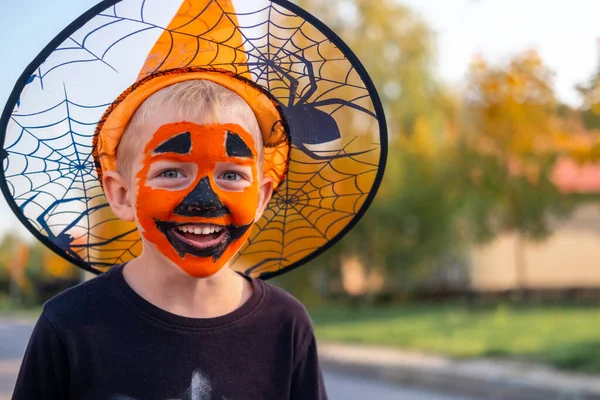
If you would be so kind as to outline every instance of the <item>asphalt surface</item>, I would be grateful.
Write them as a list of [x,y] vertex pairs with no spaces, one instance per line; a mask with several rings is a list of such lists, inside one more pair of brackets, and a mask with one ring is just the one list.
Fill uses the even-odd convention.
[[[324,371],[327,390],[330,400],[454,400],[469,400],[465,398],[433,393],[428,391],[412,388],[403,387],[378,381],[340,374],[330,371]],[[30,335],[33,327],[32,322],[23,320],[0,320],[0,400],[9,400],[11,396],[19,366]]]

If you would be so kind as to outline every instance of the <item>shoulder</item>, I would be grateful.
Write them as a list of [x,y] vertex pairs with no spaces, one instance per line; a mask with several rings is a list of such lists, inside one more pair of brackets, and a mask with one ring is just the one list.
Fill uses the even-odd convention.
[[301,359],[306,352],[309,345],[315,340],[312,322],[308,312],[303,304],[286,291],[278,287],[262,281],[262,283],[265,293],[264,308],[266,316],[270,322],[265,325],[273,324],[278,327],[280,333],[285,332],[289,335],[294,353],[293,357],[295,365]]
[[92,315],[99,313],[111,302],[111,299],[114,295],[110,284],[109,271],[66,290],[46,302],[43,307],[43,316],[49,320],[53,325],[58,326],[66,327],[72,324],[81,324]]
[[311,321],[308,313],[303,304],[291,295],[291,294],[280,288],[261,280],[261,284],[265,293],[265,302],[270,311],[274,314],[279,316],[283,316],[287,319],[295,321],[299,323],[311,325]]
[[264,291],[264,300],[261,314],[266,326],[272,326],[277,329],[280,333],[286,332],[292,340],[296,348],[300,347],[304,347],[306,343],[311,341],[314,337],[312,321],[304,305],[283,289],[263,281],[260,281]]

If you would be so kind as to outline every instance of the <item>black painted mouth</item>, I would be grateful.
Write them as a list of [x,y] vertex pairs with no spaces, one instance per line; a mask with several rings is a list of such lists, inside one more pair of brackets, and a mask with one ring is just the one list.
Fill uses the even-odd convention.
[[169,242],[182,258],[187,254],[197,257],[212,257],[213,261],[217,261],[223,254],[229,245],[234,241],[242,237],[246,232],[250,228],[251,224],[243,226],[237,227],[233,225],[224,226],[219,237],[218,243],[208,247],[201,248],[194,245],[177,231],[177,227],[189,224],[155,220],[156,226],[166,237]]

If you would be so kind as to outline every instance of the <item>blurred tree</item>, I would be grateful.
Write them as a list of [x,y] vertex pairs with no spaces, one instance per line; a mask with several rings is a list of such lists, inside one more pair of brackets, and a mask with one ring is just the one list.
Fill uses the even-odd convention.
[[517,243],[515,247],[515,261],[517,268],[517,287],[526,287],[526,265],[524,255],[523,239],[538,240],[546,238],[550,233],[549,216],[564,217],[569,208],[565,199],[551,181],[552,172],[560,150],[556,148],[557,138],[564,138],[563,121],[558,114],[559,108],[551,83],[552,74],[536,52],[530,51],[514,58],[507,66],[492,67],[479,57],[473,62],[468,79],[468,87],[462,121],[464,136],[461,143],[460,170],[463,174],[463,189],[467,205],[466,210],[473,240],[480,243],[488,241],[500,232],[511,231],[517,233]]
[[19,236],[7,233],[0,242],[0,290],[10,295],[13,306],[30,306],[44,301],[70,286],[77,283],[79,278],[78,270],[74,266],[53,253],[40,242],[27,243]]
[[[372,1],[364,0],[335,0],[324,2],[313,0],[298,0],[300,5],[322,18],[358,55],[378,88],[386,113],[390,136],[390,155],[382,187],[367,215],[338,245],[316,261],[329,270],[335,264],[339,269],[341,260],[354,260],[354,255],[364,262],[365,280],[384,269],[386,277],[386,290],[404,291],[419,287],[450,253],[461,251],[456,221],[458,198],[450,186],[448,165],[454,155],[452,150],[457,129],[456,101],[450,97],[433,77],[433,36],[426,24],[406,7],[393,0]],[[296,270],[289,275],[299,276],[312,269]]]
[[25,269],[28,259],[28,253],[26,244],[16,235],[9,233],[5,235],[0,243],[0,264],[2,267],[2,280],[7,283],[9,293],[12,304],[20,304],[22,300],[22,295],[27,283],[25,279]]
[[53,252],[49,250],[45,250],[42,261],[44,269],[44,275],[49,279],[76,279],[79,274],[79,272],[74,265],[69,262],[62,257]]
[[566,140],[564,147],[569,149],[572,156],[577,160],[581,162],[598,162],[600,159],[600,63],[595,73],[584,83],[576,87],[581,97],[582,103],[581,110],[579,110],[582,122],[585,129],[585,135],[580,135],[577,141],[570,140]]
[[600,129],[600,64],[598,70],[584,83],[577,86],[576,88],[580,95],[582,100],[582,114],[585,124],[588,129]]

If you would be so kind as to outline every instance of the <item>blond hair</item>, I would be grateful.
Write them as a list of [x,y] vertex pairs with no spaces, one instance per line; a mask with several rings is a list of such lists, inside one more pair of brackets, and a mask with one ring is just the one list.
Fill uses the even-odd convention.
[[236,115],[243,118],[247,123],[256,142],[256,147],[259,154],[259,171],[262,167],[262,136],[258,122],[251,108],[239,95],[219,84],[206,80],[189,80],[169,86],[158,91],[146,99],[134,113],[125,130],[117,148],[117,169],[121,175],[126,176],[130,174],[135,154],[140,141],[132,132],[142,126],[153,118],[157,112],[168,110],[174,112],[174,117],[181,121],[218,120],[226,116]]

